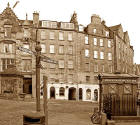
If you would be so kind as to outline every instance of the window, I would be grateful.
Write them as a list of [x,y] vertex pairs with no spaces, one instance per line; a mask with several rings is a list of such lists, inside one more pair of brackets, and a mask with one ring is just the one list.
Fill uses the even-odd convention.
[[68,46],[68,54],[73,54],[73,46]]
[[50,32],[50,39],[53,40],[54,38],[54,32]]
[[43,29],[41,32],[41,38],[42,40],[46,39],[46,33]]
[[42,47],[41,52],[41,53],[45,53],[46,51],[46,45],[45,44],[41,44],[41,49]]
[[97,44],[97,38],[93,38],[94,45],[96,46]]
[[50,63],[50,69],[54,69],[56,65],[57,64]]
[[85,71],[89,72],[90,70],[90,64],[89,63],[85,63]]
[[88,41],[88,36],[85,36],[85,44],[89,44]]
[[50,45],[50,53],[54,53],[54,45]]
[[89,82],[90,80],[90,76],[86,76],[86,82]]
[[79,25],[79,31],[82,32],[84,31],[84,27],[81,25]]
[[64,68],[64,60],[59,60],[59,68]]
[[64,40],[64,33],[63,32],[59,32],[59,40]]
[[108,60],[112,60],[112,53],[108,53]]
[[113,68],[112,70],[112,65],[108,65],[109,71],[109,73],[113,73],[112,72]]
[[6,43],[8,44],[4,44],[4,53],[12,53],[13,51],[13,46],[14,45],[10,44]]
[[94,27],[93,31],[94,35],[96,33],[96,29]]
[[102,72],[105,72],[105,68],[103,64],[102,67]]
[[62,96],[66,95],[65,94],[65,90],[64,87],[60,87],[59,91],[59,95]]
[[100,52],[100,59],[104,59],[104,52]]
[[22,60],[22,69],[23,67],[22,71],[25,72],[31,72],[32,66],[31,60],[29,59],[26,59]]
[[91,100],[91,91],[92,90],[88,89],[86,91],[86,100]]
[[4,36],[10,38],[11,36],[11,28],[7,28],[6,26],[5,31],[5,32]]
[[59,54],[64,54],[64,47],[65,46],[61,45],[59,47]]
[[94,51],[94,58],[98,58],[98,52],[96,51]]
[[104,46],[103,43],[103,39],[100,39],[100,46]]
[[11,67],[15,65],[15,59],[5,58],[6,59],[1,59],[2,69],[3,72],[4,70]]
[[48,21],[42,21],[42,27],[48,27],[49,23],[48,25]]
[[73,62],[74,61],[70,60],[68,62],[68,67],[69,69],[73,69]]
[[94,66],[94,72],[98,72],[98,65],[96,63]]
[[111,48],[111,40],[108,40],[108,47]]
[[85,57],[89,57],[89,50],[87,49],[85,49]]
[[68,33],[68,41],[72,41],[72,33]]
[[109,31],[106,31],[106,36],[109,37]]
[[72,83],[73,81],[73,74],[69,74],[68,77],[68,83]]

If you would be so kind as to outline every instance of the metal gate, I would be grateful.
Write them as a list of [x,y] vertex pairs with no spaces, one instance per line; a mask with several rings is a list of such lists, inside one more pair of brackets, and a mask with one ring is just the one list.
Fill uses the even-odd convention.
[[113,116],[136,116],[137,114],[137,106],[136,101],[137,103],[137,99],[135,95],[127,94],[123,94],[125,95],[120,96],[116,94],[107,94],[103,95],[103,110],[107,115],[108,119],[110,119],[112,115]]

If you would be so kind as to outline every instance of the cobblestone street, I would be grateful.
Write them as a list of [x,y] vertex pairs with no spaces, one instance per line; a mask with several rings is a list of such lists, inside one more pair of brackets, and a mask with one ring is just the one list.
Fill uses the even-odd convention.
[[[51,101],[53,100],[49,101],[49,125],[92,125],[91,121],[90,120],[90,116],[92,115],[93,111],[93,105],[97,105],[90,102],[84,102],[66,101]],[[6,100],[0,99],[0,125],[22,125],[23,123],[23,114],[28,112],[35,111],[35,102],[14,101],[10,100]]]

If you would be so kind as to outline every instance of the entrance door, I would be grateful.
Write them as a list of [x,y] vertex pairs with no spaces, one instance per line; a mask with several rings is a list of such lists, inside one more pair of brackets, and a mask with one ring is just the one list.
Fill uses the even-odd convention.
[[56,88],[52,87],[50,89],[50,99],[55,99],[55,89]]
[[69,96],[68,94],[69,100],[76,100],[76,88],[72,87],[70,88],[69,89]]
[[83,96],[82,92],[82,88],[79,88],[79,100],[82,100],[82,94]]
[[32,94],[32,78],[24,78],[23,81],[23,93],[30,94]]

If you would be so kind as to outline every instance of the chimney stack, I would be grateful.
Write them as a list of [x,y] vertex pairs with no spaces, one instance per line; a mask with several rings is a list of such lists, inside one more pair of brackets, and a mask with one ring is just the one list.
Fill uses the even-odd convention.
[[33,25],[38,27],[39,23],[39,13],[38,12],[34,12],[33,15]]

